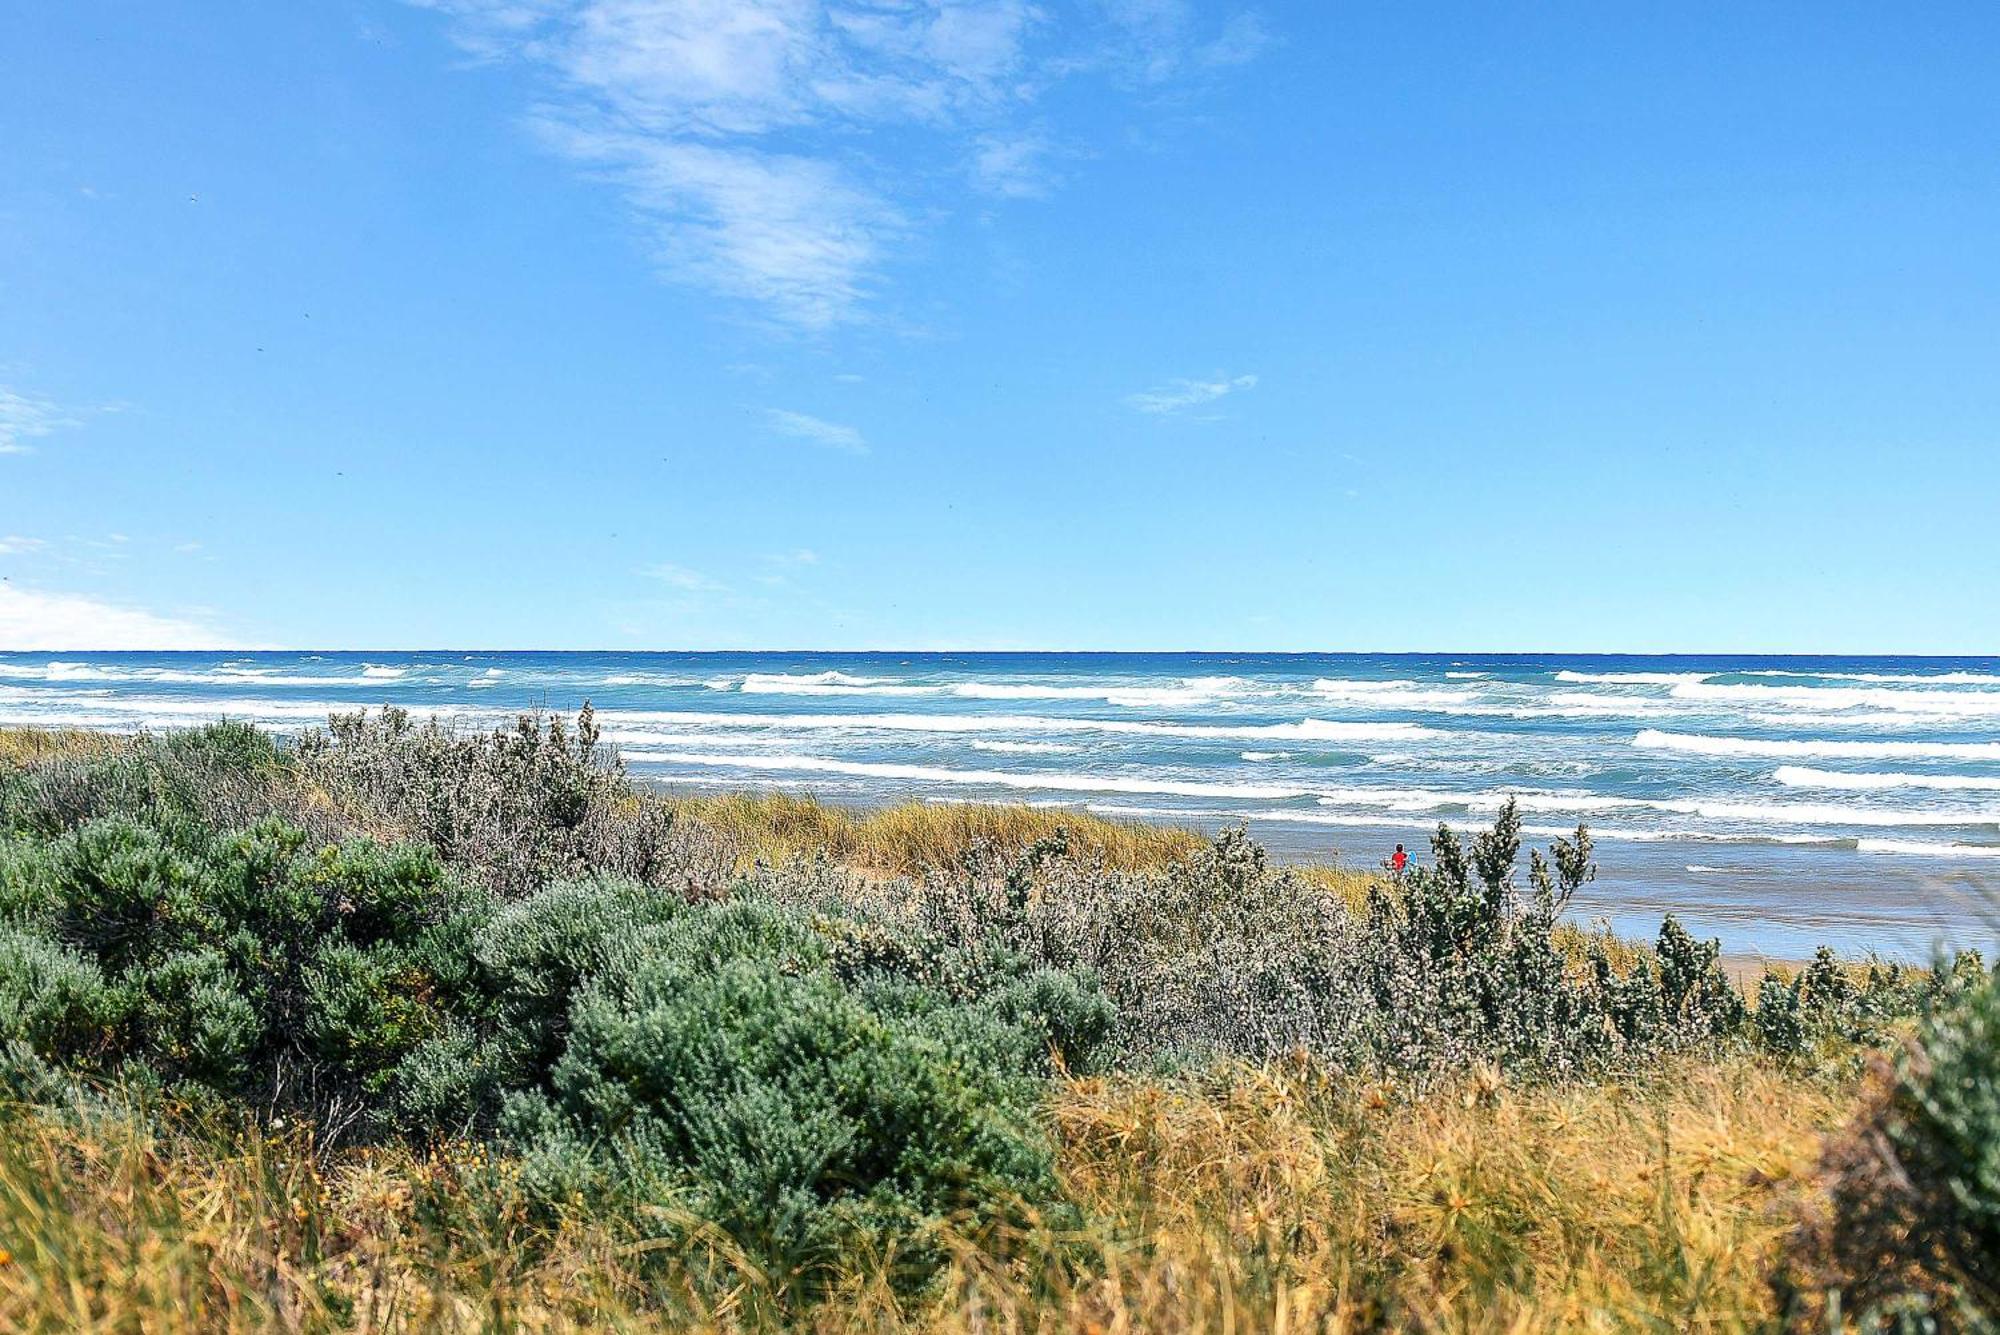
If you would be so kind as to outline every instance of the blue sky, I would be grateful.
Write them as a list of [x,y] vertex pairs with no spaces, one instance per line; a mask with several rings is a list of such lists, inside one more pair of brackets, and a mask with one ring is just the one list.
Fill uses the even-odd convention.
[[152,5],[0,3],[0,646],[1189,648],[1993,652],[2000,639],[2000,9],[1991,5],[1269,4],[1023,0],[349,0]]

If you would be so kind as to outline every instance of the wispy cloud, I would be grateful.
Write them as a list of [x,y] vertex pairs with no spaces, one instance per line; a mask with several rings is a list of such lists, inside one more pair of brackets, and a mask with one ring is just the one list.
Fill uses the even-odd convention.
[[1180,415],[1211,404],[1233,393],[1252,388],[1259,382],[1255,373],[1206,380],[1177,379],[1150,390],[1127,396],[1125,403],[1137,411],[1160,416]]
[[830,448],[856,454],[868,453],[869,447],[861,432],[854,427],[835,423],[804,413],[781,409],[766,409],[766,418],[772,429],[780,434]]
[[44,549],[47,545],[45,540],[28,536],[11,534],[0,536],[0,556],[30,554]]
[[[1178,71],[1247,60],[1261,43],[1262,25],[1242,14],[1215,27],[1201,24],[1183,0],[1114,0],[1092,19],[1068,18],[1025,0],[410,0],[448,15],[457,40],[480,59],[515,63],[531,71],[542,87],[529,121],[552,148],[616,184],[647,229],[666,275],[749,301],[790,325],[817,330],[857,317],[915,222],[949,208],[948,183],[956,175],[992,195],[1020,197],[1044,193],[1054,184],[1033,109],[1054,80],[1139,65],[1149,83],[1172,78]],[[880,148],[889,130],[899,131],[894,166]]]
[[47,436],[61,428],[77,425],[79,420],[64,412],[49,400],[0,386],[0,455],[18,455],[32,452],[33,447],[28,441]]
[[671,563],[657,563],[641,569],[640,573],[649,578],[659,581],[680,592],[694,594],[716,594],[729,592],[727,585],[698,570]]
[[792,585],[792,574],[820,564],[821,557],[815,550],[801,547],[787,551],[765,554],[762,560],[767,569],[753,576],[756,583],[768,588],[783,588]]
[[972,173],[975,184],[987,193],[1005,198],[1036,198],[1048,195],[1059,181],[1049,162],[1052,146],[1042,135],[1032,134],[995,134],[982,137],[977,143],[972,158]]
[[115,650],[230,649],[246,647],[199,621],[114,604],[85,595],[38,591],[0,583],[0,650],[59,651]]
[[1256,10],[1238,10],[1214,30],[1202,23],[1191,0],[1105,0],[1104,8],[1114,34],[1105,56],[1118,73],[1127,79],[1154,86],[1195,73],[1249,63],[1270,43],[1269,31]]

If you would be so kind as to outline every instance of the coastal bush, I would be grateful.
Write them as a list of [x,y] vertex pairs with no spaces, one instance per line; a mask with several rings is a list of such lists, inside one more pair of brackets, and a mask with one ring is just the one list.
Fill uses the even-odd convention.
[[678,896],[631,881],[604,879],[555,885],[499,907],[480,928],[471,950],[499,1078],[513,1087],[538,1084],[560,1056],[567,1038],[572,999],[585,981],[626,970],[647,949],[649,931],[679,915],[687,903]]
[[166,829],[125,814],[92,819],[51,840],[10,840],[0,854],[0,1040],[17,1043],[42,1060],[82,1071],[135,1075],[324,1117],[329,1135],[377,1120],[404,1057],[444,1028],[453,998],[463,990],[477,905],[453,882],[429,847],[358,840],[315,847],[304,832],[269,817],[236,835],[213,835],[157,809]]
[[1897,1056],[1875,1058],[1860,1110],[1842,1132],[1828,1139],[1779,1284],[1799,1329],[1825,1329],[1835,1311],[1846,1311],[1866,1322],[1903,1328],[1990,1331],[2000,1326],[2000,982],[1991,976],[1967,983],[1976,964],[1951,970],[1952,989]]
[[1935,1016],[1924,1028],[1918,1044],[1904,1056],[1897,1086],[1898,1116],[1891,1133],[1908,1175],[1934,1207],[1930,1224],[1969,1298],[2000,1321],[2000,979],[1990,978],[1958,1005]]
[[969,1003],[882,976],[855,987],[831,967],[832,951],[807,917],[769,904],[741,902],[690,907],[647,927],[643,949],[609,957],[569,1007],[567,1042],[541,1090],[510,1099],[505,1126],[521,1147],[536,1192],[545,1199],[583,1201],[599,1212],[633,1215],[667,1204],[720,1228],[764,1266],[809,1290],[857,1238],[898,1233],[905,1279],[916,1283],[942,1259],[921,1240],[945,1220],[995,1220],[1059,1202],[1046,1144],[1033,1120],[1048,1046],[1105,1019],[1076,980],[1043,976]]
[[1447,828],[1433,838],[1433,863],[1379,888],[1358,907],[1339,891],[1271,864],[1242,828],[1226,829],[1211,845],[1155,874],[1121,873],[1073,854],[1061,838],[1048,839],[1010,860],[976,847],[961,868],[926,877],[901,934],[945,942],[966,959],[1008,951],[1043,967],[1091,973],[1117,1007],[1119,1044],[1129,1056],[1220,1054],[1257,1060],[1303,1048],[1337,1061],[1405,1072],[1439,1071],[1491,1059],[1512,1069],[1556,1075],[1727,1032],[1743,1007],[1715,964],[1715,948],[1697,946],[1673,923],[1663,929],[1660,969],[1619,976],[1602,957],[1596,973],[1569,968],[1556,942],[1559,918],[1571,895],[1593,874],[1585,832],[1530,860],[1530,891],[1517,891],[1518,820],[1511,806],[1468,848]]
[[219,723],[193,729],[118,739],[34,755],[27,764],[0,766],[0,831],[49,837],[103,816],[122,815],[164,827],[188,825],[214,830],[235,829],[273,811],[285,798],[288,780],[286,756],[271,736],[247,724]]
[[522,716],[513,729],[463,733],[434,718],[418,725],[400,708],[332,716],[326,729],[307,732],[298,740],[294,759],[302,782],[364,828],[429,844],[448,862],[502,895],[522,895],[556,880],[596,874],[613,875],[671,888],[693,898],[718,892],[728,882],[734,851],[706,825],[678,819],[670,803],[630,785],[614,752],[603,741],[587,702],[570,729],[559,716]]

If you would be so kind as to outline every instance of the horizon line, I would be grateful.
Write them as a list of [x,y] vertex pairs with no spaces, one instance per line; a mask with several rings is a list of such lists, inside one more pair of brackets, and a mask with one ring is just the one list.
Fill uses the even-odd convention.
[[2000,652],[1785,650],[1470,649],[1466,648],[1432,649],[1104,648],[1011,647],[1007,648],[820,648],[788,647],[683,649],[589,647],[585,648],[433,646],[429,647],[227,646],[204,647],[48,648],[0,646],[0,655],[69,654],[405,654],[526,655],[583,654],[740,655],[833,655],[1143,656],[1430,657],[1529,658],[1575,656],[1618,658],[1792,658],[1978,659],[2000,661]]

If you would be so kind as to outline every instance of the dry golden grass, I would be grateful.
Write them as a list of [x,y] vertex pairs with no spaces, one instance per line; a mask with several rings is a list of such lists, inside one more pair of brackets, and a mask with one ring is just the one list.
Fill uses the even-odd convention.
[[1787,1222],[1778,1206],[1847,1102],[1841,1093],[1745,1064],[1673,1069],[1640,1086],[1513,1091],[1477,1072],[1458,1089],[1409,1105],[1391,1090],[1331,1088],[1310,1071],[1249,1073],[1221,1089],[1192,1090],[1138,1082],[1076,1082],[1057,1099],[1064,1179],[1097,1220],[1093,1262],[1076,1282],[1031,1299],[1020,1284],[961,1276],[953,1303],[928,1314],[939,1328],[971,1329],[974,1300],[1021,1316],[1001,1327],[1154,1331],[1403,1328],[1492,1331],[1759,1329],[1774,1319],[1769,1278]]
[[1021,851],[1063,830],[1073,850],[1124,870],[1151,870],[1184,858],[1204,846],[1201,835],[1183,828],[1106,819],[1086,812],[1011,804],[907,803],[876,809],[847,808],[792,794],[734,794],[674,797],[675,809],[726,834],[736,842],[746,862],[778,862],[821,854],[858,870],[890,875],[915,875],[928,866],[953,865],[977,839],[1009,852]]
[[[960,1239],[942,1284],[920,1301],[896,1296],[877,1257],[857,1255],[832,1300],[801,1318],[813,1331],[1165,1331],[1420,1328],[1445,1331],[1746,1330],[1773,1321],[1770,1277],[1787,1211],[1820,1140],[1850,1103],[1847,1091],[1746,1063],[1680,1065],[1639,1084],[1514,1090],[1486,1072],[1417,1101],[1390,1087],[1338,1083],[1306,1063],[1170,1083],[1123,1077],[1061,1083],[1049,1108],[1061,1176],[1089,1219],[1081,1233],[1016,1239],[1008,1260],[978,1239]],[[550,1233],[529,1226],[508,1165],[467,1146],[421,1159],[399,1151],[354,1152],[318,1169],[299,1142],[250,1136],[165,1141],[115,1119],[84,1131],[20,1109],[0,1116],[0,1330],[754,1330],[778,1320],[778,1284],[714,1238],[667,1247],[622,1239],[584,1219]]]
[[72,729],[0,728],[0,765],[22,766],[67,756],[84,756],[109,752],[126,744],[126,739],[116,734]]

